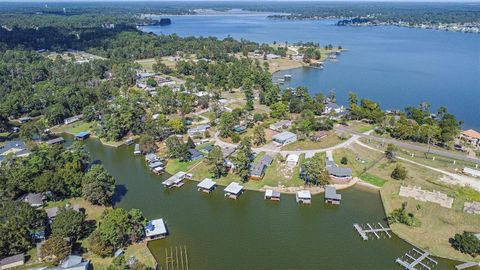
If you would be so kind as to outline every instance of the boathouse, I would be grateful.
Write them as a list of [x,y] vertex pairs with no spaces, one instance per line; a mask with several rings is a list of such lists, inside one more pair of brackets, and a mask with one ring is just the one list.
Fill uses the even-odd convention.
[[148,167],[152,170],[156,168],[164,166],[162,165],[164,164],[160,161],[156,161],[154,162],[150,163],[149,162]]
[[151,153],[146,155],[145,154],[145,159],[147,163],[152,163],[157,162],[161,160],[156,154]]
[[175,174],[163,182],[162,183],[164,186],[168,188],[179,187],[183,186],[184,182],[183,182],[185,178],[189,178],[192,176],[182,171]]
[[168,233],[164,222],[163,219],[157,219],[149,221],[145,227],[145,235],[149,241],[150,240],[157,239],[166,237]]
[[59,137],[45,141],[46,144],[51,145],[62,144],[66,141],[61,137]]
[[298,203],[305,204],[311,204],[311,195],[310,191],[306,190],[300,190],[302,191],[297,191],[296,196],[296,200]]
[[208,193],[212,192],[215,188],[216,186],[216,182],[209,178],[205,178],[204,180],[200,182],[197,186],[199,191],[202,191]]
[[80,132],[76,134],[75,135],[75,139],[78,140],[84,140],[89,138],[90,136],[90,132],[86,131],[82,131],[84,132]]
[[295,142],[297,139],[297,135],[294,133],[286,131],[283,132],[278,134],[272,137],[273,141],[278,144],[282,145],[286,145]]
[[226,198],[227,197],[232,199],[236,199],[242,194],[243,190],[243,186],[235,182],[231,182],[224,190]]
[[267,200],[280,201],[280,199],[281,193],[279,192],[274,191],[270,189],[267,189],[265,192],[264,198]]
[[341,200],[341,194],[336,193],[336,189],[335,187],[331,185],[327,185],[326,187],[325,185],[325,203],[334,204],[339,205]]

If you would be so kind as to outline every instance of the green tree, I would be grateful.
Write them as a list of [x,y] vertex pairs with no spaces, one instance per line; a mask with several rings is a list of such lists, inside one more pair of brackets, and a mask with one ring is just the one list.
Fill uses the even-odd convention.
[[340,164],[347,165],[348,163],[348,158],[345,156],[342,157],[340,162],[342,163]]
[[272,118],[281,119],[285,118],[287,116],[288,112],[288,105],[287,105],[282,102],[276,102],[270,106],[271,110],[270,115]]
[[219,126],[218,124],[219,135],[224,138],[230,137],[233,133],[233,129],[236,124],[236,121],[234,116],[233,113],[229,112],[224,112],[221,116]]
[[95,163],[85,175],[82,185],[82,193],[84,198],[91,203],[97,205],[110,205],[114,193],[115,185],[115,179],[107,172],[103,166],[104,165],[96,164]]
[[90,236],[88,239],[89,247],[89,248],[93,253],[102,257],[106,257],[112,255],[113,253],[113,247],[102,239],[99,231],[95,230]]
[[308,184],[315,185],[319,185],[323,186],[328,184],[330,179],[328,173],[325,168],[323,159],[320,154],[316,154],[311,158],[307,159],[304,163],[302,167],[302,179]]
[[385,152],[385,157],[390,161],[394,161],[395,159],[395,153],[397,149],[395,145],[390,143],[389,143]]
[[463,253],[468,254],[474,257],[475,257],[480,254],[480,239],[477,238],[473,233],[464,231],[462,234],[455,234],[454,238],[451,241],[453,247]]
[[192,138],[189,136],[186,144],[188,149],[195,149],[196,147],[196,146]]
[[392,178],[398,180],[402,180],[406,179],[407,175],[407,170],[402,164],[398,163],[397,162],[396,166],[392,172],[391,175]]
[[223,154],[220,147],[218,146],[214,146],[212,150],[213,151],[210,151],[207,157],[207,161],[209,166],[211,166],[210,170],[212,174],[213,174],[215,178],[219,178],[225,174],[226,172],[225,162],[224,159]]
[[53,263],[58,263],[69,255],[71,251],[71,247],[70,243],[62,238],[64,237],[54,235],[45,241],[40,250],[40,255],[43,261]]
[[254,145],[258,146],[262,145],[266,143],[266,140],[264,128],[261,126],[257,126],[254,128],[253,135],[253,141]]
[[55,219],[52,223],[51,227],[53,235],[56,235],[64,238],[67,237],[75,241],[81,238],[84,230],[84,226],[85,216],[82,212],[76,211],[75,210],[62,207],[59,211]]

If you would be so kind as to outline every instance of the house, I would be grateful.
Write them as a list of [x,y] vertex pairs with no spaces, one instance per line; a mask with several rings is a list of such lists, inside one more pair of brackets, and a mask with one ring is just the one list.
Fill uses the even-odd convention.
[[296,55],[292,55],[292,60],[299,61],[303,61],[304,57],[304,54],[294,54]]
[[79,256],[75,255],[70,255],[64,259],[60,265],[56,267],[47,268],[44,270],[88,270],[90,267],[90,261],[87,260]]
[[80,120],[83,118],[83,114],[78,114],[80,115],[77,115],[64,119],[64,124],[66,125],[71,124]]
[[281,58],[281,56],[276,54],[270,53],[266,55],[266,59],[269,60],[277,59]]
[[240,125],[236,125],[233,127],[233,131],[238,134],[241,134],[246,132],[247,128],[246,126]]
[[25,261],[25,257],[23,253],[21,254],[19,254],[4,258],[5,259],[0,260],[0,269],[7,269],[24,265]]
[[287,157],[286,162],[288,166],[293,167],[297,166],[299,161],[299,156],[295,154],[289,154]]
[[[47,214],[48,219],[51,221],[53,221],[56,217],[57,216],[60,209],[60,207],[56,207],[58,206],[46,209],[45,210],[45,211]],[[73,210],[77,212],[80,212],[80,207],[77,205],[68,205],[64,207],[66,208],[64,209]]]
[[145,227],[145,235],[149,241],[150,240],[161,238],[165,238],[166,237],[168,233],[164,222],[163,219],[157,219],[149,221]]
[[62,144],[66,141],[61,137],[56,137],[58,138],[51,139],[47,141],[45,141],[46,144],[51,145]]
[[147,163],[152,163],[156,162],[161,161],[161,160],[162,159],[155,154],[152,153],[145,155],[145,159]]
[[296,200],[298,203],[305,204],[311,204],[311,195],[310,191],[306,190],[300,190],[302,191],[297,191],[296,196]]
[[242,194],[243,190],[243,186],[242,186],[235,182],[231,182],[224,190],[226,198],[227,197],[232,199],[236,199]]
[[319,131],[315,132],[311,137],[312,142],[313,141],[317,141],[317,142],[328,136],[329,133],[326,131]]
[[278,134],[272,137],[273,141],[278,144],[282,145],[286,145],[295,142],[297,139],[297,135],[294,133],[286,131],[283,132]]
[[141,72],[143,73],[138,73],[137,76],[137,78],[142,79],[153,77],[157,74],[153,73],[147,72]]
[[262,156],[257,162],[257,163],[262,164],[266,166],[267,166],[271,165],[273,161],[273,157],[269,156],[271,155],[266,154]]
[[216,186],[216,182],[209,178],[206,178],[200,182],[197,186],[198,187],[198,191],[202,191],[208,193],[212,192],[215,188]]
[[0,148],[0,163],[9,155],[13,155],[15,158],[28,156],[30,155],[30,151],[26,148],[25,144],[21,141],[8,141],[4,146]]
[[325,203],[334,204],[339,205],[341,200],[341,194],[336,193],[336,189],[335,187],[331,185],[327,185],[326,187],[325,185]]
[[222,147],[221,150],[223,154],[224,159],[226,159],[232,155],[236,150],[236,148],[234,147]]
[[194,161],[202,158],[203,156],[201,152],[199,150],[192,148],[193,149],[188,149],[189,155],[189,159],[190,161]]
[[339,105],[335,103],[330,102],[326,104],[325,105],[324,114],[329,114],[333,112],[339,114],[337,113],[341,113],[345,111],[345,109],[343,105]]
[[44,205],[45,196],[43,194],[37,193],[28,193],[28,194],[24,196],[22,200],[28,203],[33,207],[40,207]]
[[251,164],[249,170],[249,178],[253,180],[261,180],[263,177],[265,172],[266,166],[267,165],[263,164],[256,162],[258,163]]
[[75,139],[78,140],[84,140],[89,138],[90,136],[90,132],[86,131],[82,131],[84,132],[80,132],[76,134],[75,135]]
[[470,130],[463,131],[460,137],[462,140],[466,141],[475,146],[480,146],[480,133],[472,129],[468,129]]
[[267,189],[265,192],[264,198],[267,200],[280,201],[280,196],[281,196],[280,192],[277,192],[270,189]]
[[26,123],[31,121],[33,119],[30,117],[22,117],[18,119],[18,122],[22,124]]
[[140,149],[140,145],[139,144],[135,144],[134,149],[134,155],[140,155],[142,153]]
[[352,169],[348,168],[343,168],[335,165],[333,166],[327,167],[327,170],[331,178],[333,178],[333,179],[343,181],[352,179]]
[[480,172],[479,170],[471,169],[473,168],[464,167],[463,172],[466,174],[476,177],[480,178]]
[[211,126],[207,124],[205,125],[200,125],[195,128],[191,128],[187,130],[188,135],[191,137],[197,136],[201,136],[203,137],[205,133]]
[[208,145],[204,147],[199,151],[202,153],[206,155],[207,155],[213,150],[214,146],[215,145]]
[[282,130],[290,128],[293,124],[293,121],[289,120],[284,120],[271,124],[269,127],[270,129],[276,131],[282,131]]
[[193,177],[191,175],[181,171],[172,176],[166,180],[162,182],[163,185],[168,188],[179,187],[183,186],[184,182],[183,183],[184,179]]

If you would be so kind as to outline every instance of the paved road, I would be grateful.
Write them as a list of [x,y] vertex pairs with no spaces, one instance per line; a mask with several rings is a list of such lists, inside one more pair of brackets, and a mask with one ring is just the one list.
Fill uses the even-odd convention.
[[374,141],[387,143],[391,143],[397,146],[408,149],[417,151],[426,152],[437,155],[458,160],[461,160],[475,163],[480,164],[480,160],[479,158],[464,156],[466,155],[457,154],[446,151],[435,149],[430,149],[425,146],[416,145],[412,144],[402,141],[394,139],[388,139],[363,133],[353,131],[341,126],[338,126],[334,128],[339,131],[346,132],[355,135],[359,137],[365,137],[369,138]]

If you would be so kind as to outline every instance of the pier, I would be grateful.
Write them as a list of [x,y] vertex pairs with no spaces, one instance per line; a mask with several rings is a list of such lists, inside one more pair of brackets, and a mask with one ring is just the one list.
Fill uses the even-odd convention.
[[480,266],[480,263],[476,262],[466,262],[455,266],[456,268],[456,269],[460,270],[469,268],[477,266]]
[[161,270],[188,270],[189,268],[189,263],[187,250],[186,246],[177,246],[175,247],[166,248],[165,251],[165,265],[160,267]]
[[[414,270],[425,269],[430,270],[435,266],[439,263],[438,262],[430,258],[430,254],[427,252],[420,251],[414,248],[413,248],[411,254],[410,253],[410,252],[405,253],[405,259],[401,258],[397,258],[395,262],[404,267],[405,269],[410,270]],[[427,264],[430,263],[430,265]],[[422,267],[417,267],[420,266]]]
[[382,235],[385,235],[389,237],[387,238],[391,238],[389,231],[391,231],[391,229],[389,228],[385,228],[381,223],[377,223],[379,227],[374,227],[375,225],[373,226],[368,223],[367,224],[368,229],[361,228],[363,227],[356,223],[353,225],[356,230],[362,238],[364,241],[369,240],[369,234],[373,234],[378,239],[380,239]]

